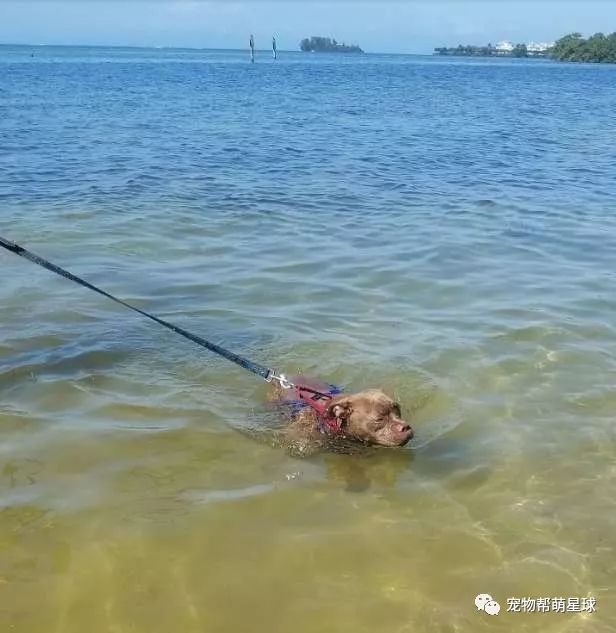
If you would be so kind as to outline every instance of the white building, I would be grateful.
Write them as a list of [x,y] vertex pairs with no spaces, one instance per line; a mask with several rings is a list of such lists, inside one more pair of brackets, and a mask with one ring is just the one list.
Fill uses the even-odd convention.
[[510,41],[504,40],[505,41],[498,42],[495,46],[497,53],[509,53],[513,51],[514,47],[514,46]]
[[554,42],[548,43],[543,42],[539,43],[535,42],[530,42],[526,45],[528,53],[541,53],[546,51],[550,48],[554,46]]

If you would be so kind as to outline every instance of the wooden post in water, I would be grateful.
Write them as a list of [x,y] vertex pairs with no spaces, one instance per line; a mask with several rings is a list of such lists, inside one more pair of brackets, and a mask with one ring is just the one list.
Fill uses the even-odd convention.
[[249,43],[251,51],[250,55],[251,61],[251,63],[254,63],[255,60],[254,55],[254,38],[252,34],[250,36],[250,41]]
[[275,61],[277,58],[277,49],[275,36],[273,36],[272,39],[272,43],[273,57]]

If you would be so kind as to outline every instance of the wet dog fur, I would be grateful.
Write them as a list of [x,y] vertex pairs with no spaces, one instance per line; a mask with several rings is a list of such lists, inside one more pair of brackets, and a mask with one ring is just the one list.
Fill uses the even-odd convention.
[[[311,407],[306,407],[291,415],[284,429],[284,443],[290,453],[297,456],[308,456],[323,450],[334,450],[342,444],[355,443],[362,445],[375,445],[387,447],[403,447],[414,435],[412,427],[402,419],[400,405],[382,391],[377,389],[371,389],[353,394],[342,394],[334,396],[329,403],[326,412],[328,418],[335,420],[341,432],[329,429],[320,423],[317,413]],[[268,400],[277,403],[284,402],[284,390],[278,385],[272,385]]]

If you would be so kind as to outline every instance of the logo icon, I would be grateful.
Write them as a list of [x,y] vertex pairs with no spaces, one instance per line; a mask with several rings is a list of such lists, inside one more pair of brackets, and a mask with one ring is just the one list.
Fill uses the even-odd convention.
[[498,615],[500,611],[500,607],[499,603],[494,600],[489,594],[478,594],[474,600],[477,610],[483,611],[490,615]]
[[499,603],[493,600],[491,600],[485,604],[484,611],[490,615],[498,615],[500,611],[500,607],[501,608]]

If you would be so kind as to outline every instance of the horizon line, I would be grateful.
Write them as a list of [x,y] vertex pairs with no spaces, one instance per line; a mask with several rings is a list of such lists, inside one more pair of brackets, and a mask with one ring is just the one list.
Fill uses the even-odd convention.
[[[197,47],[193,46],[165,45],[147,45],[125,44],[84,44],[32,43],[0,42],[0,46],[15,47],[41,47],[108,48],[150,49],[159,50],[229,51],[250,51],[250,47],[240,48]],[[332,52],[329,54],[374,55],[430,55],[433,53],[417,52],[395,52],[365,51],[360,52]],[[279,53],[314,53],[322,54],[322,51],[303,51],[299,49],[283,49],[277,48]],[[265,48],[263,49],[255,48],[255,52],[271,52],[272,48]]]

